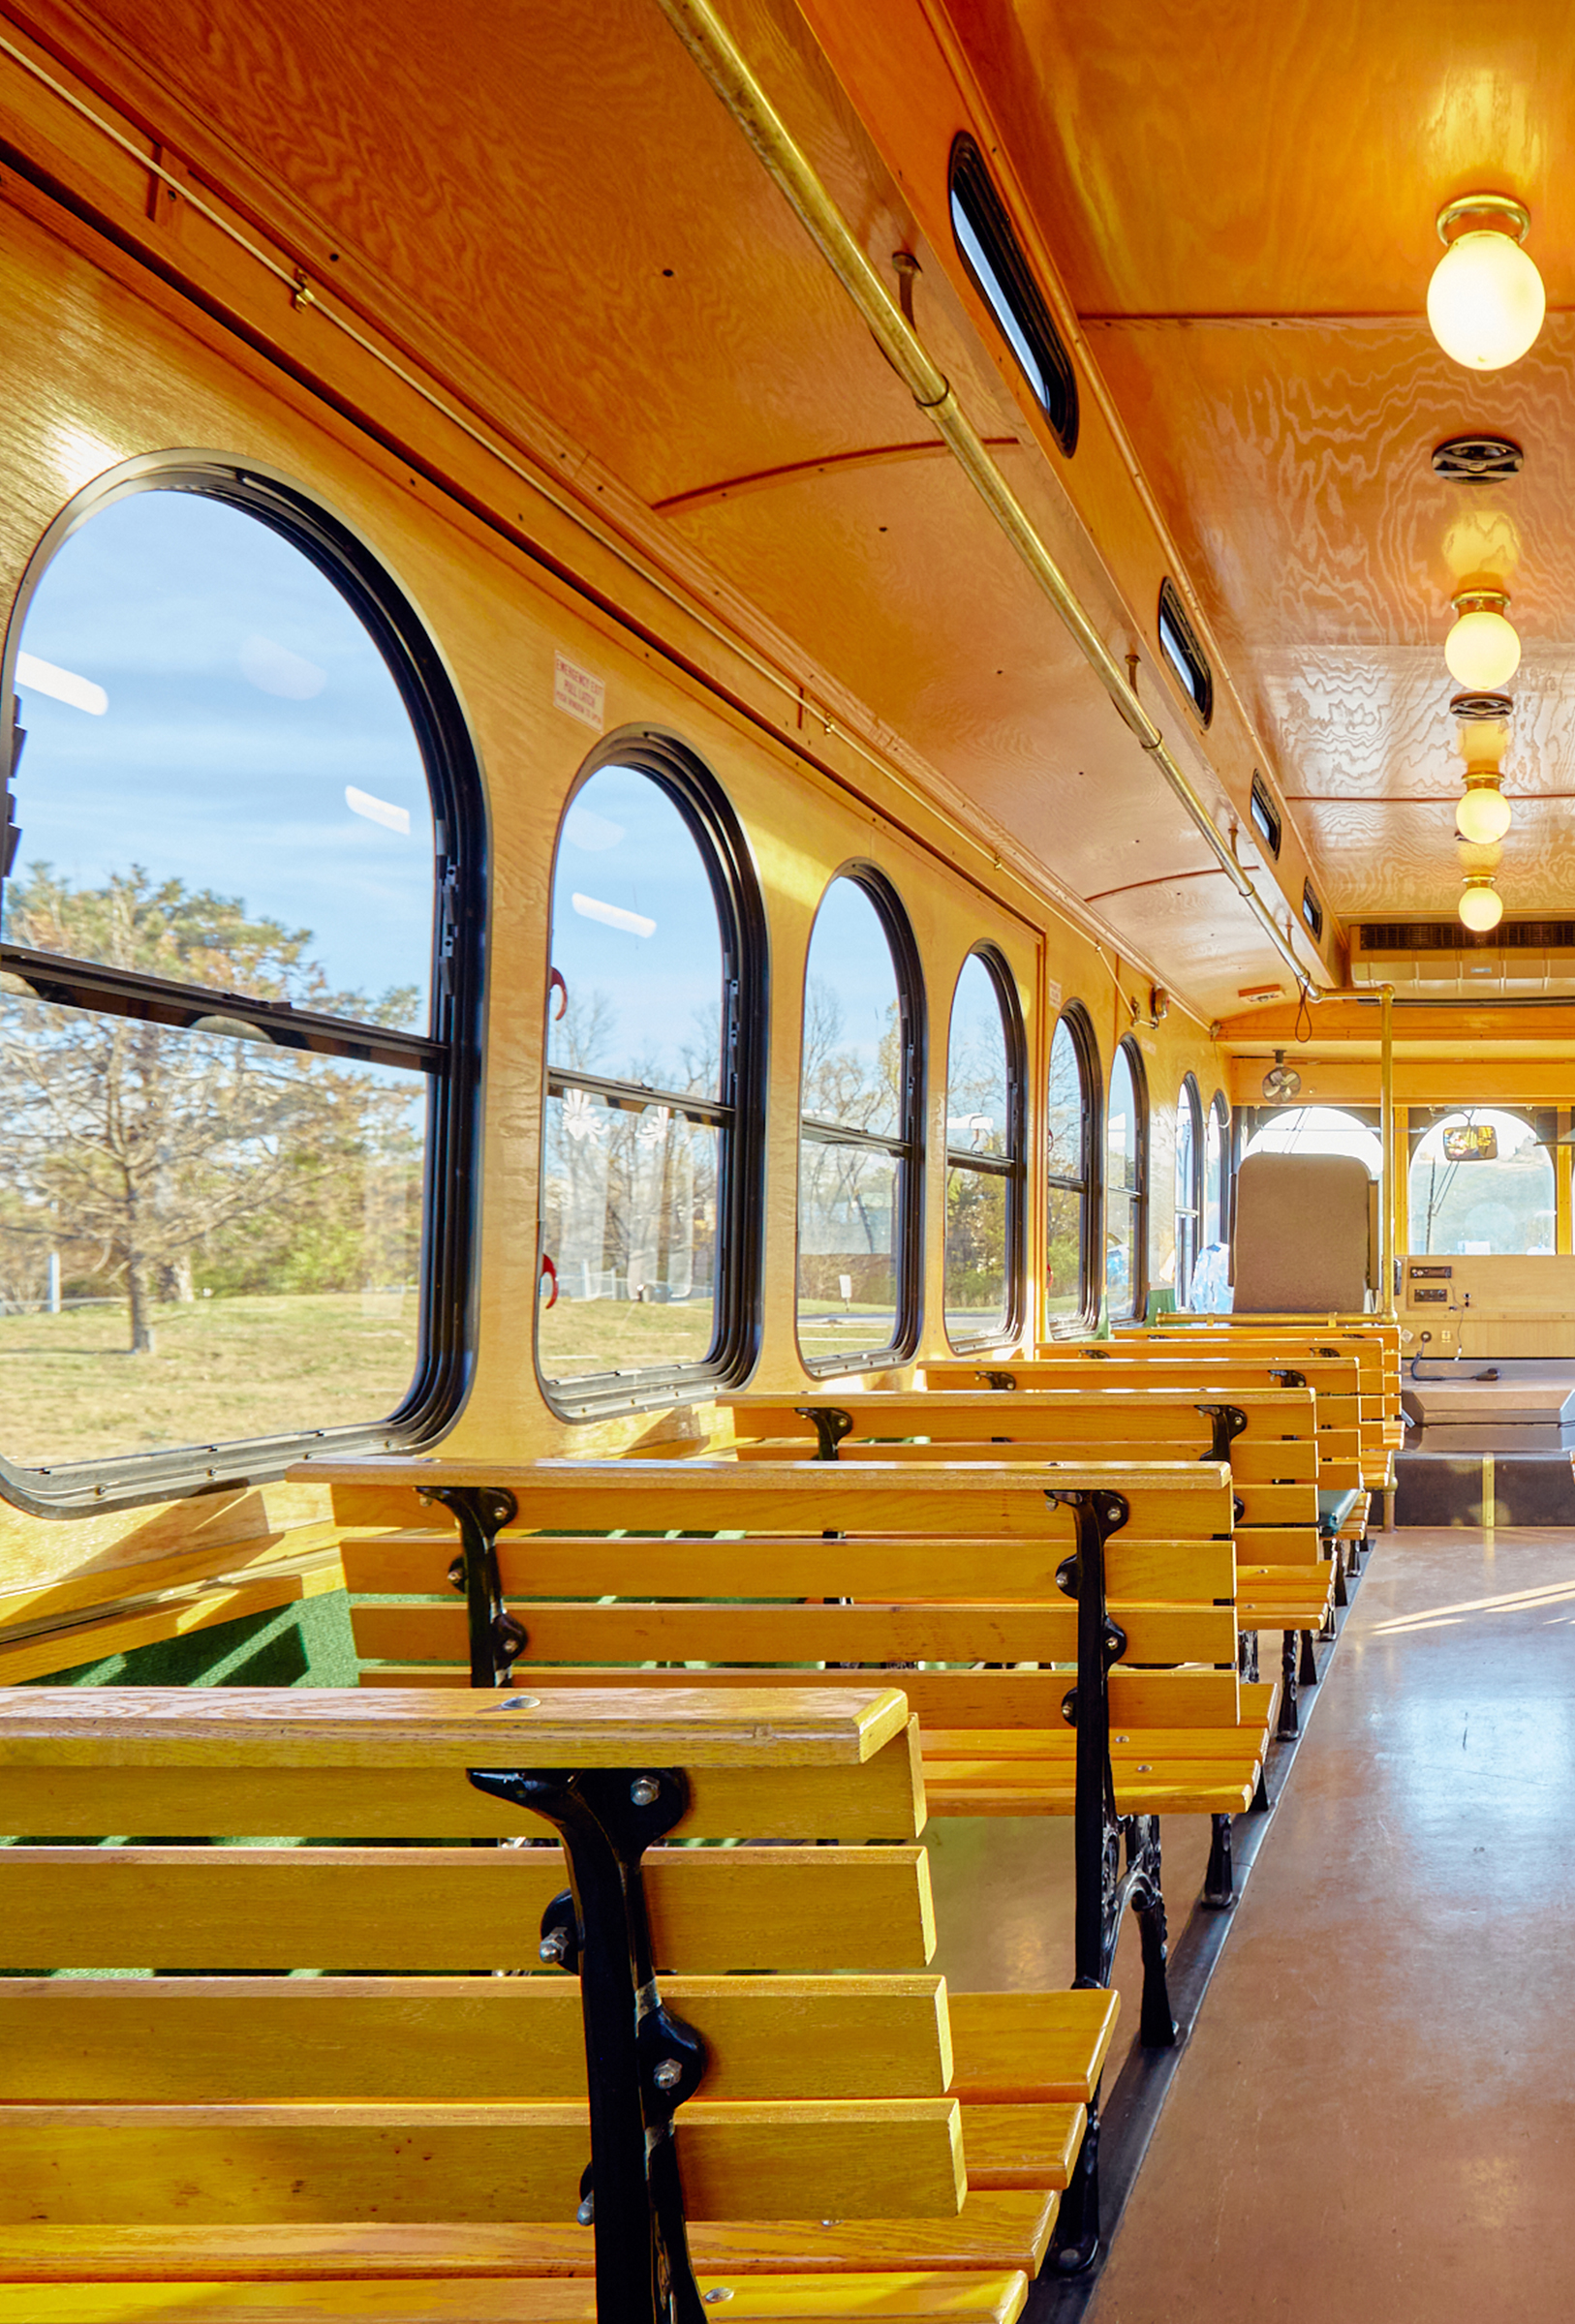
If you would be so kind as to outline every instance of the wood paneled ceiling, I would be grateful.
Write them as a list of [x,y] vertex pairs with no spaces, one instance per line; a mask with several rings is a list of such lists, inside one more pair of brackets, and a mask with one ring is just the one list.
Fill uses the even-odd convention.
[[[650,0],[558,0],[527,10],[435,10],[403,0],[272,0],[265,10],[205,0],[6,0],[19,24],[142,123],[168,156],[204,155],[199,175],[284,234],[292,215],[325,232],[332,290],[422,360],[484,416],[498,412],[497,383],[546,416],[568,448],[560,475],[592,496],[598,463],[794,640],[981,816],[1085,899],[1118,941],[1208,1016],[1235,1007],[1242,984],[1287,982],[1284,969],[994,527],[943,454],[804,231]],[[921,331],[1116,650],[1143,649],[1141,687],[1222,826],[1238,815],[1045,452],[1034,443],[998,338],[985,335],[919,229],[909,203],[791,0],[735,0],[726,18],[874,258],[916,251]]]
[[[1135,0],[947,0],[948,13],[1033,195],[1049,244],[1251,713],[1273,744],[1284,791],[1316,862],[1327,901],[1343,919],[1452,914],[1460,887],[1452,831],[1459,778],[1442,649],[1453,591],[1471,574],[1500,579],[1525,646],[1505,783],[1518,810],[1498,878],[1510,913],[1569,912],[1575,902],[1575,408],[1568,384],[1575,332],[1575,40],[1558,0],[1489,10],[1458,0],[1306,0],[1158,11]],[[1516,195],[1528,204],[1551,313],[1532,353],[1502,374],[1468,375],[1436,349],[1423,312],[1442,202],[1483,187]],[[1504,432],[1525,446],[1524,475],[1500,487],[1442,483],[1430,469],[1432,447],[1452,434]]]

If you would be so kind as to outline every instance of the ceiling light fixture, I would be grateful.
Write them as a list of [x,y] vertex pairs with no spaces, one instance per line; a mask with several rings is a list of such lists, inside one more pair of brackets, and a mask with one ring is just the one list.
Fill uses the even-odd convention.
[[[1465,367],[1480,371],[1500,370],[1522,357],[1535,342],[1545,316],[1545,292],[1537,268],[1523,247],[1531,223],[1526,206],[1512,197],[1486,193],[1465,196],[1446,204],[1437,214],[1437,229],[1446,249],[1431,279],[1426,302],[1430,325],[1445,353]],[[1499,220],[1498,225],[1474,225],[1451,239],[1451,229],[1471,218]]]
[[1476,933],[1485,933],[1496,927],[1502,918],[1503,906],[1492,874],[1479,873],[1467,875],[1464,891],[1458,906],[1459,917],[1467,928]]
[[1507,748],[1512,700],[1499,692],[1465,692],[1452,699],[1451,710],[1458,722],[1458,747],[1465,763],[1465,793],[1457,804],[1457,829],[1462,840],[1479,846],[1501,841],[1513,819],[1512,805],[1504,798],[1501,787],[1501,761]]
[[1486,690],[1501,688],[1515,674],[1521,661],[1521,641],[1505,612],[1509,600],[1506,592],[1492,587],[1462,590],[1451,601],[1458,616],[1444,642],[1444,658],[1451,675],[1463,688]]

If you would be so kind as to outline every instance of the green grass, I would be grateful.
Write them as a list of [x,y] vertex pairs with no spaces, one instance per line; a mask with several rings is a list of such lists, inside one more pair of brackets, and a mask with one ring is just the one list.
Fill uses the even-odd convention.
[[33,1466],[379,1420],[397,1406],[415,1371],[417,1305],[411,1293],[218,1297],[158,1307],[153,1356],[131,1357],[125,1308],[96,1305],[60,1314],[0,1317],[0,1446],[11,1460]]

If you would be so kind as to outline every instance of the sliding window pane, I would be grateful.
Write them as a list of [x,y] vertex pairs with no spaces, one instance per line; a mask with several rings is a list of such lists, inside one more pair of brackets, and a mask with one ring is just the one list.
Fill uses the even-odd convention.
[[806,1117],[896,1140],[904,1135],[902,1075],[905,1062],[896,967],[890,943],[880,915],[865,889],[845,875],[831,882],[817,916],[808,959],[801,1107]]
[[1138,1244],[1142,1159],[1140,1105],[1127,1048],[1124,1042],[1118,1049],[1111,1075],[1106,1143],[1105,1275],[1108,1309],[1113,1319],[1133,1315],[1140,1291]]
[[1004,1330],[1011,1310],[1005,1266],[1010,1186],[1006,1176],[952,1165],[947,1170],[944,1300],[947,1333],[952,1339],[976,1338]]
[[609,1104],[597,1094],[571,1086],[548,1101],[543,1194],[543,1244],[556,1269],[557,1300],[538,1308],[538,1359],[543,1378],[555,1383],[612,1372],[704,1362],[717,1335],[717,1207],[720,1130],[661,1105]]
[[1082,1314],[1085,1303],[1083,1258],[1085,1242],[1085,1198],[1081,1189],[1051,1185],[1047,1191],[1047,1257],[1045,1309],[1050,1318],[1071,1319]]
[[797,1306],[799,1348],[810,1359],[879,1349],[892,1343],[896,1330],[899,1159],[882,1151],[805,1136],[800,1139],[799,1229]]
[[7,980],[0,996],[0,1438],[12,1458],[32,1467],[382,1420],[401,1404],[417,1364],[423,1162],[428,1090],[425,1076],[324,1057],[218,1031],[191,1032],[41,1003]]

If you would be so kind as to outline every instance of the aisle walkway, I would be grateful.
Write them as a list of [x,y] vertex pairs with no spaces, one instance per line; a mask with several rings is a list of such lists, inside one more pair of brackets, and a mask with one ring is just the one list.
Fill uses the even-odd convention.
[[1390,1534],[1374,1552],[1089,2312],[1099,2324],[1535,2324],[1575,2315],[1569,2222],[1575,2198],[1575,1532],[1438,1532]]

